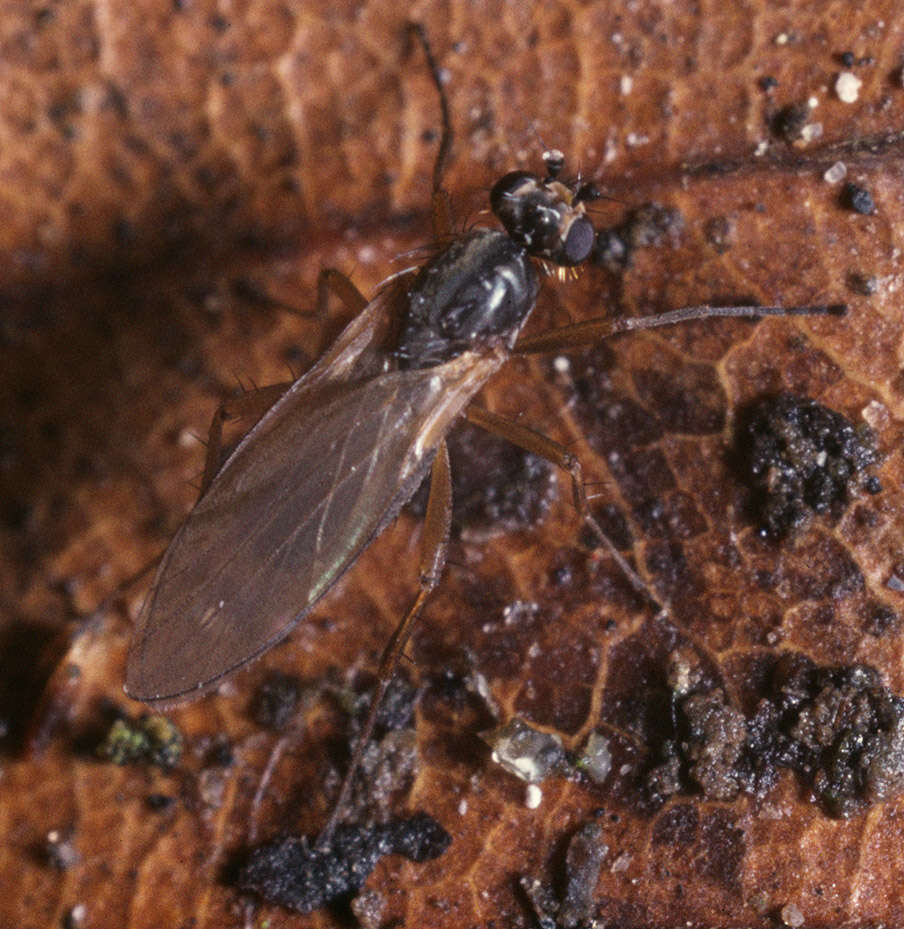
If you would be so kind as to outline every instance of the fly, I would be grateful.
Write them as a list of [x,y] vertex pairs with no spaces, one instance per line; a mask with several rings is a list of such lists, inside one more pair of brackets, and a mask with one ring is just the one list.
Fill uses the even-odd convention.
[[422,542],[419,591],[383,653],[371,707],[333,811],[317,844],[327,843],[340,816],[382,700],[416,620],[444,569],[452,495],[445,436],[462,417],[554,463],[569,474],[575,506],[588,527],[635,588],[660,608],[656,598],[602,531],[589,510],[578,460],[565,447],[523,425],[471,405],[472,398],[513,355],[564,350],[593,344],[619,333],[703,318],[844,313],[844,306],[776,307],[689,307],[648,317],[591,320],[522,339],[521,331],[535,305],[543,269],[564,277],[590,258],[597,237],[585,208],[597,195],[592,185],[564,182],[562,153],[546,152],[544,175],[515,170],[498,180],[490,192],[490,207],[504,230],[480,228],[452,237],[445,214],[442,177],[453,134],[439,70],[422,29],[415,26],[441,100],[443,131],[433,179],[433,212],[436,241],[447,243],[418,269],[395,276],[370,302],[338,271],[322,274],[346,304],[361,311],[316,364],[293,384],[246,394],[232,408],[269,407],[222,465],[218,463],[224,407],[213,420],[201,496],[165,553],[137,623],[126,672],[126,693],[145,703],[163,705],[198,696],[284,638],[329,590],[396,516],[429,472],[430,488]]

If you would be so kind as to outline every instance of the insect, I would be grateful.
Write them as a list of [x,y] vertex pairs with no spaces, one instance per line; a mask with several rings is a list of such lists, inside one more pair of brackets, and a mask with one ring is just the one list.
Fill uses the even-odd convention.
[[581,517],[634,586],[652,600],[652,594],[596,523],[588,506],[579,462],[565,447],[527,427],[470,404],[473,397],[514,354],[555,351],[592,344],[616,334],[707,317],[842,313],[844,307],[690,307],[642,318],[596,319],[527,338],[519,337],[538,297],[542,268],[573,269],[591,257],[596,235],[586,207],[597,195],[590,185],[563,181],[564,157],[548,151],[544,176],[516,170],[498,180],[490,193],[491,209],[504,229],[479,228],[451,237],[444,213],[443,170],[452,142],[451,121],[439,71],[422,28],[412,26],[425,52],[442,105],[443,132],[433,176],[435,232],[444,245],[419,268],[396,275],[369,302],[338,271],[326,274],[345,303],[361,311],[312,369],[290,385],[247,394],[233,406],[268,408],[221,467],[218,461],[223,414],[214,418],[200,499],[168,547],[137,623],[126,674],[126,692],[147,704],[166,704],[205,693],[222,678],[278,643],[318,602],[395,517],[429,472],[430,486],[420,560],[420,588],[383,653],[370,711],[321,842],[327,841],[340,815],[381,701],[415,623],[444,569],[452,495],[445,436],[461,417],[555,463],[570,475],[574,503]]

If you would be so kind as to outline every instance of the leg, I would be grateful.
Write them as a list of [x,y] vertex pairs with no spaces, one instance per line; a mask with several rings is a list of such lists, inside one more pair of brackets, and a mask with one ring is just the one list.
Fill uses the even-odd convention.
[[548,331],[534,336],[522,339],[516,344],[515,351],[519,353],[536,353],[566,350],[570,348],[595,344],[617,333],[666,326],[689,320],[717,317],[735,317],[758,318],[763,316],[844,315],[847,306],[835,304],[783,308],[776,306],[765,307],[753,306],[715,307],[706,305],[683,308],[652,316],[625,318],[598,318]]
[[466,419],[491,433],[505,439],[513,444],[541,457],[568,472],[571,478],[574,504],[581,518],[615,562],[636,592],[651,603],[657,611],[665,614],[669,612],[667,604],[663,604],[648,585],[631,566],[604,532],[591,513],[584,489],[582,469],[578,458],[562,445],[534,430],[472,405],[466,410]]
[[[222,403],[215,413],[209,431],[205,464],[200,497],[204,495],[222,464],[223,430],[224,424],[236,418],[253,418],[252,427],[290,386],[289,382],[255,389]],[[356,316],[369,302],[344,273],[334,268],[322,268],[318,275],[316,316],[323,319],[327,314],[329,297],[332,291]]]
[[235,419],[248,418],[254,420],[246,433],[282,395],[292,384],[288,382],[255,389],[222,402],[214,414],[209,430],[205,463],[199,499],[204,496],[222,464],[223,438],[223,425]]
[[397,628],[383,652],[378,670],[378,679],[363,728],[358,736],[339,794],[328,820],[316,841],[316,847],[321,849],[327,846],[347,802],[350,790],[368,743],[372,735],[380,707],[416,621],[429,595],[439,582],[446,560],[446,552],[451,520],[451,482],[447,447],[442,441],[432,465],[430,489],[421,545],[420,574],[420,590],[412,605]]
[[314,312],[302,310],[297,307],[270,295],[262,284],[250,278],[238,278],[232,281],[232,290],[235,296],[249,304],[270,309],[277,309],[302,318],[310,318],[316,315]]
[[244,278],[233,281],[233,291],[240,298],[252,304],[282,310],[290,314],[304,318],[321,320],[326,317],[330,290],[334,293],[356,314],[367,304],[367,300],[344,273],[334,268],[325,268],[320,271],[317,281],[317,302],[314,310],[303,310],[270,296],[264,287],[256,282]]
[[360,313],[369,302],[365,296],[360,292],[347,275],[335,268],[322,268],[318,274],[317,285],[317,306],[315,314],[318,319],[326,318],[330,293],[334,293],[354,315]]

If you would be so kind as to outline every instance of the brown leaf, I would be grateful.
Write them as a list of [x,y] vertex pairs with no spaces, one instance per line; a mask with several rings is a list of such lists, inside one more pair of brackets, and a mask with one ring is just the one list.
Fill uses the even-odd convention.
[[[607,847],[596,886],[569,891],[571,901],[590,895],[600,925],[772,926],[801,912],[808,927],[904,923],[897,859],[901,798],[891,797],[843,821],[812,800],[809,781],[785,768],[766,794],[718,801],[684,790],[657,806],[642,785],[669,719],[669,657],[692,654],[703,679],[747,715],[765,695],[778,654],[801,653],[820,666],[874,664],[893,693],[903,694],[900,629],[902,552],[900,314],[897,304],[902,110],[900,17],[890,1],[824,10],[806,4],[512,6],[239,3],[158,2],[6,7],[0,14],[2,223],[0,271],[4,301],[0,470],[4,756],[0,873],[14,876],[0,904],[0,925],[57,926],[83,902],[88,926],[338,926],[349,917],[328,911],[302,918],[268,906],[253,917],[229,881],[242,850],[281,831],[317,832],[337,787],[344,722],[330,699],[309,702],[290,737],[262,730],[248,710],[250,695],[269,670],[295,671],[311,685],[370,668],[415,589],[417,521],[404,513],[289,640],[207,700],[172,713],[188,743],[176,771],[102,764],[92,753],[112,701],[135,715],[120,689],[130,621],[142,599],[139,587],[95,613],[98,603],[160,550],[191,503],[204,452],[193,440],[235,381],[278,382],[315,359],[347,320],[340,309],[325,323],[285,314],[255,293],[310,310],[319,267],[339,266],[366,292],[412,259],[396,257],[429,240],[430,181],[440,109],[420,50],[406,50],[405,17],[422,20],[445,70],[456,137],[447,183],[459,222],[480,221],[487,188],[503,170],[536,167],[542,146],[554,146],[613,198],[594,207],[597,226],[616,226],[631,208],[655,200],[680,212],[684,228],[635,253],[624,270],[588,269],[576,283],[547,282],[530,330],[613,312],[639,314],[702,302],[848,302],[847,318],[705,322],[620,338],[558,366],[549,359],[512,362],[480,401],[549,433],[579,454],[606,527],[673,611],[671,623],[655,620],[609,559],[584,546],[563,478],[545,516],[513,533],[464,532],[412,645],[416,677],[427,685],[415,722],[421,765],[410,790],[391,797],[395,811],[428,810],[454,837],[448,853],[424,865],[386,857],[366,884],[383,896],[380,926],[526,926],[566,892],[563,870],[575,836],[600,836]],[[782,542],[761,541],[732,452],[734,423],[753,399],[782,389],[811,398],[875,430],[883,491],[821,518]],[[525,785],[494,763],[477,735],[494,724],[489,705],[462,686],[463,674],[486,681],[502,722],[519,714],[577,751],[595,728],[610,739],[614,767],[605,783],[555,774],[543,783],[539,808],[525,805]],[[822,136],[789,142],[772,132],[780,109],[809,102]],[[852,213],[823,174],[838,161],[877,204],[871,215]],[[844,69],[863,80],[856,103],[842,103],[831,88]],[[62,841],[78,855],[63,872],[48,863],[47,834],[56,858]],[[460,465],[479,486],[483,454],[475,448]],[[269,759],[273,778],[255,800]]]

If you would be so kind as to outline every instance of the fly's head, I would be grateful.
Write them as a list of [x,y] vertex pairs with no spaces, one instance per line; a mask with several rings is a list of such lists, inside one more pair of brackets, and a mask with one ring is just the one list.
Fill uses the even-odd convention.
[[524,171],[510,172],[497,181],[491,190],[490,199],[492,211],[502,223],[510,237],[534,257],[560,267],[571,267],[582,263],[588,258],[594,243],[595,231],[586,213],[586,203],[600,196],[595,188],[588,184],[569,186],[558,179],[564,165],[564,157],[560,151],[554,150],[543,153],[548,172],[546,178]]

